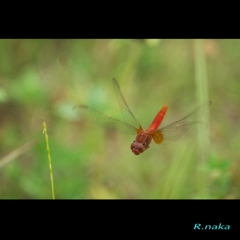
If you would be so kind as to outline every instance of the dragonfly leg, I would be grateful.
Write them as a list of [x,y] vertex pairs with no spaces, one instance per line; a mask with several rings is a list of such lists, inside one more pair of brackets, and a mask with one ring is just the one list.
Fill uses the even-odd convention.
[[151,135],[147,135],[147,137],[144,143],[142,144],[144,145],[147,150],[150,146],[149,146],[152,140],[152,136]]

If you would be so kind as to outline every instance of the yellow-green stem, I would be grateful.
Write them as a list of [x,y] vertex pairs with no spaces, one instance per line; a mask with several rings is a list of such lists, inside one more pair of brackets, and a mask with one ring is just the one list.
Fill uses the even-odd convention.
[[[207,198],[209,195],[209,191],[208,186],[209,182],[207,170],[207,166],[209,157],[210,142],[209,137],[209,128],[203,133],[202,126],[198,126],[198,148],[199,154],[198,165],[198,169],[200,176],[198,183],[199,193],[199,198]],[[196,94],[197,100],[199,104],[208,101],[208,81],[207,76],[206,61],[204,51],[204,40],[194,40],[195,64],[195,76],[196,90]],[[203,117],[208,126],[209,126],[208,115],[208,111]]]
[[51,187],[52,193],[52,199],[55,199],[54,187],[53,174],[51,160],[50,150],[48,138],[46,123],[45,123],[43,119],[43,132],[45,136],[46,146],[48,157],[49,168],[50,174]]

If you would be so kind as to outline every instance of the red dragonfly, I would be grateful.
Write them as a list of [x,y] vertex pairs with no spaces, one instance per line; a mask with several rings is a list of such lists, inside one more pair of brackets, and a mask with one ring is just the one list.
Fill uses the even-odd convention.
[[136,138],[131,145],[131,149],[134,154],[138,155],[148,149],[150,144],[153,139],[156,144],[159,144],[168,142],[173,141],[179,138],[190,129],[193,124],[196,123],[197,119],[208,109],[212,102],[210,101],[203,104],[198,107],[185,117],[179,120],[169,124],[164,127],[160,128],[159,127],[167,111],[168,106],[166,105],[159,111],[147,130],[143,130],[141,125],[128,106],[124,98],[117,81],[113,78],[113,86],[120,106],[123,118],[125,122],[108,116],[96,110],[85,105],[80,105],[73,108],[82,111],[87,110],[87,112],[90,116],[89,121],[97,124],[101,123],[109,125],[123,130],[128,133],[137,134]]

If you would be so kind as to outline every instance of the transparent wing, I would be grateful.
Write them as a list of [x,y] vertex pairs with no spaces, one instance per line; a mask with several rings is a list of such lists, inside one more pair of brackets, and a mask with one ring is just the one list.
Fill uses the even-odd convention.
[[132,134],[136,135],[137,131],[139,130],[134,127],[122,121],[111,117],[103,113],[102,113],[97,110],[93,108],[91,108],[85,105],[77,105],[79,106],[75,106],[73,109],[78,116],[78,117],[80,120],[81,121],[85,121],[89,124],[91,125],[105,127],[109,127],[114,128],[120,130],[120,131],[128,134]]
[[165,143],[176,140],[186,133],[197,121],[201,116],[210,106],[213,103],[210,101],[203,104],[198,107],[185,117],[161,128],[152,134],[153,136],[154,141],[158,144],[163,143],[161,142]]
[[117,99],[119,104],[124,121],[125,121],[134,126],[138,129],[138,131],[142,130],[142,128],[139,122],[132,112],[131,111],[126,102],[120,89],[120,87],[116,79],[114,77],[113,80],[113,85]]

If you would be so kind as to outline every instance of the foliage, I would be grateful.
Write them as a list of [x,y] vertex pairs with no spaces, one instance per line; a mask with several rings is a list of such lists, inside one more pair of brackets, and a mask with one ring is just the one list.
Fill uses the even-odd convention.
[[[240,135],[239,124],[240,105],[239,92],[239,80],[240,40],[203,40],[200,48],[196,48],[194,40],[0,40],[0,56],[1,60],[0,71],[0,162],[6,156],[30,141],[36,140],[30,150],[21,152],[10,162],[0,168],[0,198],[52,198],[45,139],[42,130],[42,117],[47,124],[53,171],[56,198],[236,198],[240,197],[239,178]],[[124,135],[113,130],[105,128],[93,128],[76,120],[72,110],[73,106],[80,104],[90,105],[109,115],[121,119],[121,115],[111,82],[113,77],[117,79],[128,104],[145,129],[150,124],[155,115],[163,105],[168,104],[169,108],[162,126],[182,118],[195,108],[201,101],[200,87],[196,81],[202,73],[205,78],[208,94],[204,95],[214,102],[210,109],[209,124],[202,140],[207,146],[208,150],[202,159],[198,139],[199,133],[195,132],[194,137],[159,146],[152,142],[149,150],[138,156],[134,155],[129,148],[135,136]],[[195,63],[199,55],[202,59],[203,69]],[[206,136],[210,132],[210,142]]]

